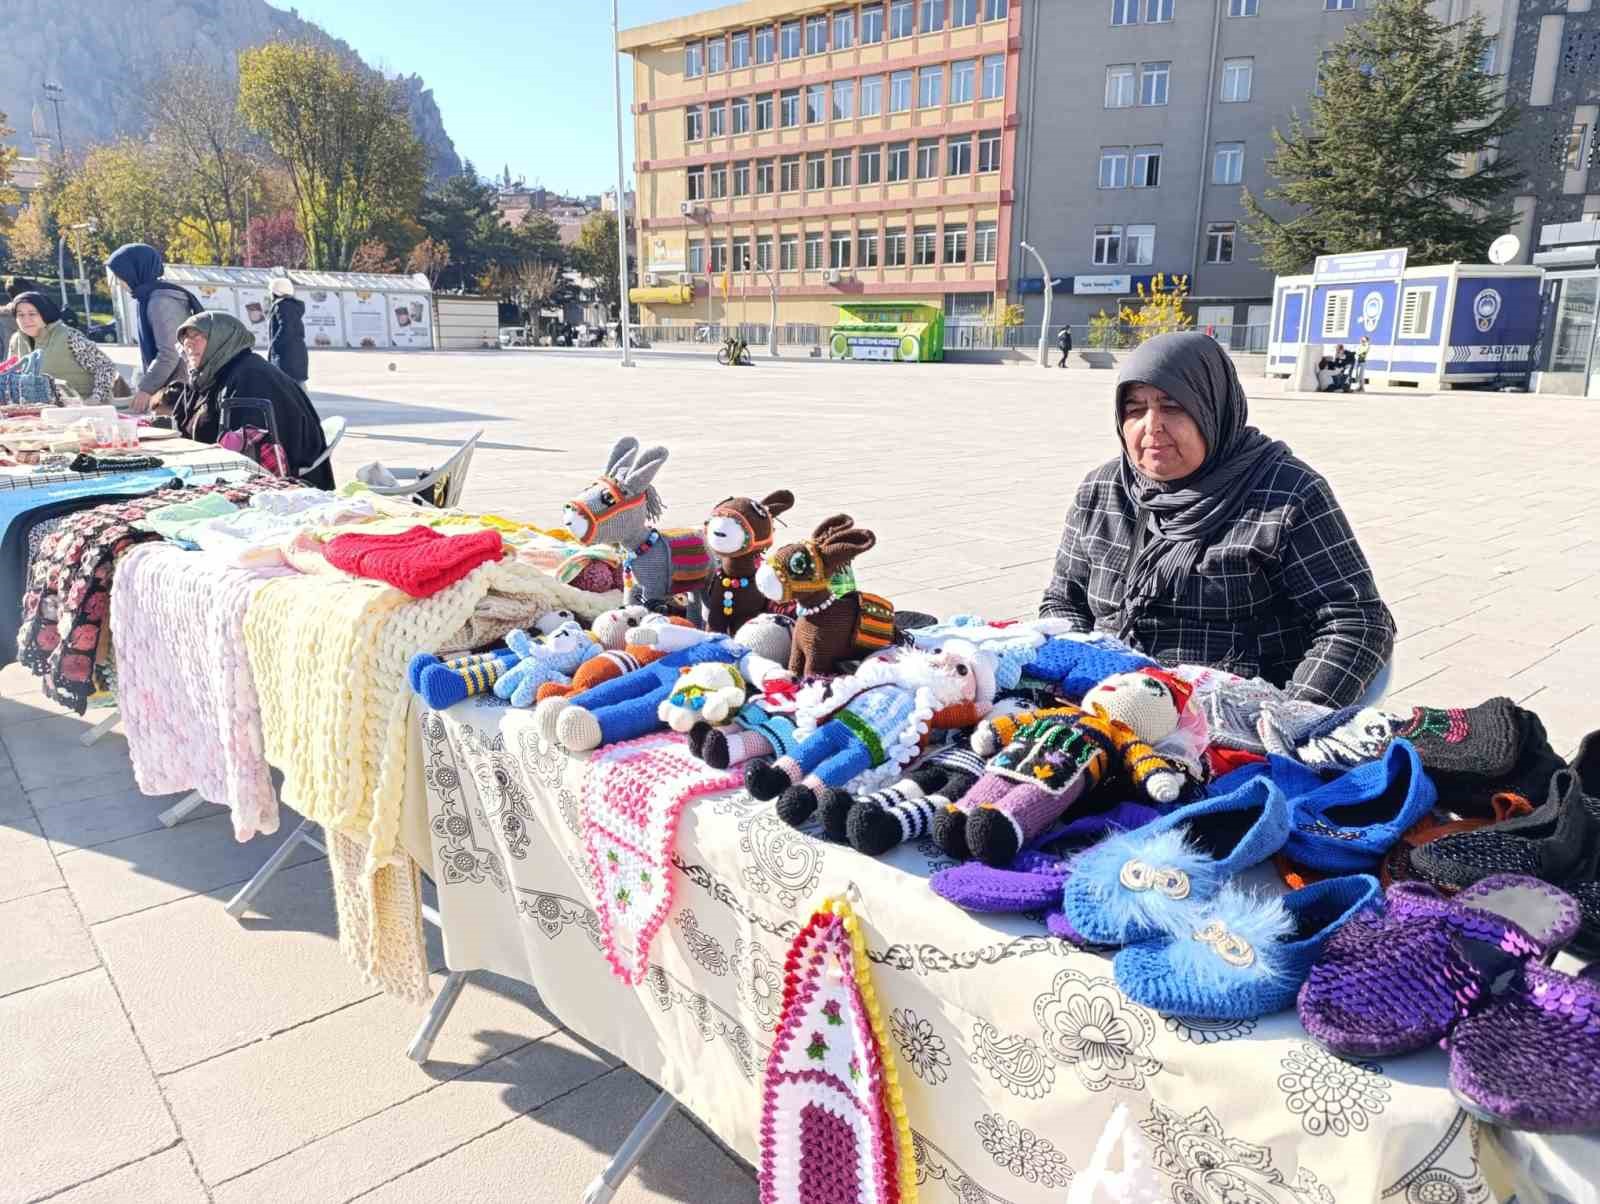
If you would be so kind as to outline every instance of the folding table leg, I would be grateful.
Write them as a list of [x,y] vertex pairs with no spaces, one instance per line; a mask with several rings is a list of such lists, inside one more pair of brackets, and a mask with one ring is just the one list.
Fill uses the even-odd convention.
[[93,745],[115,726],[120,717],[120,710],[113,708],[108,714],[86,732],[79,737],[83,746],[88,747]]
[[298,842],[303,840],[319,848],[324,847],[314,838],[313,831],[316,825],[310,819],[304,819],[294,831],[267,860],[250,880],[225,907],[226,913],[238,920],[249,907],[253,899],[285,862]]
[[609,1204],[616,1191],[627,1178],[656,1137],[676,1106],[675,1100],[668,1092],[662,1091],[619,1148],[608,1166],[586,1189],[583,1199],[584,1204]]
[[197,791],[192,791],[173,806],[157,815],[160,822],[167,828],[173,828],[208,801]]
[[421,1064],[427,1061],[438,1034],[456,1003],[467,979],[467,971],[451,971],[445,981],[407,1050],[407,1056],[416,1063]]

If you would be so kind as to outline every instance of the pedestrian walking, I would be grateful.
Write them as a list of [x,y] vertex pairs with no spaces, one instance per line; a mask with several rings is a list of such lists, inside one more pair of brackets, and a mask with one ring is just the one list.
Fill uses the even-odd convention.
[[294,283],[287,277],[274,277],[268,286],[273,296],[269,312],[269,350],[268,361],[298,383],[304,385],[308,378],[308,355],[303,322],[305,306],[294,294]]
[[1068,365],[1068,358],[1073,347],[1073,341],[1069,325],[1063,325],[1058,335],[1057,343],[1061,356],[1059,366],[1065,369]]

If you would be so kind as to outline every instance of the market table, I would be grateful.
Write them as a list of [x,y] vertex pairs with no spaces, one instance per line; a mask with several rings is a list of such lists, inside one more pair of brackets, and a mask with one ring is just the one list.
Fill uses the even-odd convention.
[[661,1085],[747,1160],[758,1164],[763,1071],[780,1005],[784,957],[801,925],[824,895],[847,893],[865,929],[874,979],[909,1111],[923,1200],[981,1204],[1059,1203],[1118,1103],[1127,1103],[1177,1204],[1327,1204],[1381,1201],[1464,1204],[1492,1199],[1479,1164],[1479,1129],[1445,1090],[1445,1059],[1437,1050],[1380,1063],[1341,1061],[1308,1040],[1292,1012],[1254,1022],[1207,1022],[1162,1015],[1128,1001],[1114,985],[1109,960],[1051,938],[1036,918],[969,915],[933,894],[924,879],[949,862],[927,841],[875,860],[793,830],[741,790],[707,795],[684,810],[673,860],[676,894],[639,989],[624,987],[607,964],[580,836],[580,797],[588,762],[540,744],[530,711],[513,709],[490,696],[438,713],[420,709],[412,737],[413,796],[406,826],[417,834],[426,821],[448,966],[454,971],[485,969],[531,983],[563,1022]]

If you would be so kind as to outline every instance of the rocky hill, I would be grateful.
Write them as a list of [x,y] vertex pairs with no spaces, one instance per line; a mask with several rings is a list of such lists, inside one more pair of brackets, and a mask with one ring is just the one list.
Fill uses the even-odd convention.
[[[45,80],[58,81],[66,90],[60,118],[69,150],[143,131],[147,125],[141,102],[143,84],[167,62],[193,58],[232,66],[238,51],[277,38],[318,41],[354,55],[354,49],[290,11],[277,9],[260,0],[9,0],[4,0],[7,52],[5,69],[0,72],[0,112],[6,113],[24,154],[35,153],[34,127],[53,139],[56,115],[41,91]],[[420,77],[410,76],[398,80],[408,100],[413,127],[428,150],[431,171],[436,177],[458,173],[462,165],[430,91]]]

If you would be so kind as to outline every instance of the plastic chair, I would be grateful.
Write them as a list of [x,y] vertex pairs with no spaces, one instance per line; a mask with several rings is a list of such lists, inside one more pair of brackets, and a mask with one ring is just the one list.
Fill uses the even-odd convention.
[[368,482],[368,487],[375,493],[386,496],[414,497],[421,503],[441,508],[455,507],[463,493],[467,474],[475,448],[484,433],[481,429],[454,451],[444,463],[432,470],[384,467],[394,484]]
[[1375,706],[1380,702],[1386,693],[1392,681],[1393,675],[1393,660],[1386,662],[1366,691],[1359,705],[1363,707]]
[[304,477],[329,460],[335,448],[345,435],[348,424],[347,419],[341,416],[334,416],[321,421],[321,427],[324,435],[326,447],[324,452],[311,463],[298,471],[299,476]]

